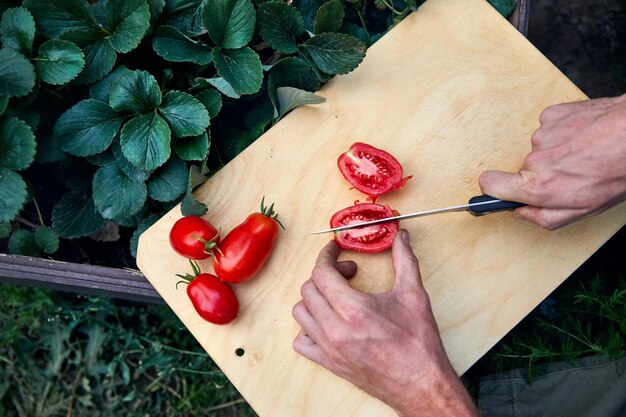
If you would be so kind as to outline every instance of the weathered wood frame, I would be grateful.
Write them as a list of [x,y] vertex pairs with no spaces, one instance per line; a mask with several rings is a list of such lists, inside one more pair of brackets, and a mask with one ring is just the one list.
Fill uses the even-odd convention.
[[[162,298],[140,271],[129,269],[120,269],[101,266],[54,261],[48,259],[27,257],[18,255],[0,254],[0,282],[41,287],[86,294],[101,295],[148,303],[163,303]],[[516,8],[509,20],[523,35],[527,37],[530,8],[530,0],[519,0]]]

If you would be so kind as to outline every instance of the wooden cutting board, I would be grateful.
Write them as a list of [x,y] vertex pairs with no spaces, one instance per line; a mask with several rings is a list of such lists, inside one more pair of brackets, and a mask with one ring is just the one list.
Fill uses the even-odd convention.
[[[397,157],[413,179],[401,190],[378,199],[403,213],[464,203],[470,197],[480,193],[476,178],[485,169],[518,170],[530,146],[529,136],[538,126],[538,114],[549,104],[586,99],[584,95],[484,0],[430,0],[370,48],[362,65],[352,73],[334,78],[318,93],[328,99],[324,104],[296,109],[197,190],[197,196],[208,204],[207,218],[226,233],[259,206],[262,195],[275,204],[285,228],[268,263],[254,280],[235,288],[241,303],[241,315],[232,325],[219,327],[203,321],[195,312],[183,289],[175,290],[176,274],[190,270],[188,262],[174,253],[168,243],[168,231],[181,214],[177,206],[140,237],[138,260],[140,269],[261,417],[382,417],[395,415],[390,408],[297,354],[291,344],[299,329],[291,315],[292,306],[300,299],[299,286],[308,279],[317,254],[331,236],[307,236],[309,232],[327,227],[331,214],[365,197],[349,186],[337,169],[336,158],[357,140],[385,149]],[[502,213],[476,218],[462,212],[405,221],[400,225],[409,230],[447,352],[456,370],[462,374],[626,222],[626,208],[623,204],[599,216],[551,233]],[[356,260],[360,268],[353,285],[368,291],[385,291],[393,282],[390,253],[368,255],[344,252],[340,258]],[[239,347],[245,351],[242,357],[234,353]],[[210,270],[209,263],[201,263],[204,270]]]

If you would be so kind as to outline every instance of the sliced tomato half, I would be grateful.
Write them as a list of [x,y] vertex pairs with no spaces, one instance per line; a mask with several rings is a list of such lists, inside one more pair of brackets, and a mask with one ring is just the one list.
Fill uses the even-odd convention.
[[[395,220],[374,225],[356,228],[343,231],[335,232],[335,240],[342,249],[353,250],[363,252],[379,252],[387,249],[392,246],[394,236],[399,229],[399,221]],[[331,228],[349,225],[357,223],[391,217],[397,215],[397,211],[391,209],[389,206],[371,203],[365,203],[348,207],[339,211],[332,216],[330,223]]]
[[369,196],[373,203],[376,201],[377,197],[388,192],[403,187],[412,176],[403,177],[403,170],[401,165],[395,157],[383,150],[361,142],[357,142],[352,145],[348,151],[340,155],[337,162],[339,168],[342,174],[353,187]]

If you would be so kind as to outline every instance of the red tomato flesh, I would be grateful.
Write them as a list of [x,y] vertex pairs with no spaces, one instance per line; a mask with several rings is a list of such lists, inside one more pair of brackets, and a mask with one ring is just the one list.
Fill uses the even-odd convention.
[[175,222],[170,232],[169,237],[170,243],[172,247],[177,253],[186,258],[194,260],[199,260],[208,258],[211,254],[212,250],[220,241],[218,230],[212,224],[200,217],[196,216],[185,216]]
[[[399,229],[399,222],[398,220],[378,224],[356,228],[344,231],[335,232],[335,240],[342,249],[352,250],[371,253],[385,250],[391,247],[396,233]],[[343,226],[391,217],[397,213],[388,206],[371,203],[353,205],[343,209],[334,214],[331,219],[330,224],[331,228]]]
[[387,152],[364,143],[357,142],[352,145],[348,151],[340,155],[337,162],[339,168],[343,176],[353,187],[369,196],[373,203],[376,201],[377,197],[388,192],[402,187],[413,176],[403,177],[403,169],[397,159]]
[[237,226],[225,236],[215,253],[214,264],[214,270],[217,276],[224,281],[231,283],[240,283],[249,280],[260,270],[269,257],[279,233],[279,223],[273,218],[261,213],[253,213],[246,218],[244,222]]
[[210,322],[216,324],[227,324],[233,321],[237,317],[239,310],[239,302],[234,292],[228,285],[221,281],[214,275],[206,273],[201,273],[194,278],[189,284],[187,288],[187,293],[194,307],[201,317]]

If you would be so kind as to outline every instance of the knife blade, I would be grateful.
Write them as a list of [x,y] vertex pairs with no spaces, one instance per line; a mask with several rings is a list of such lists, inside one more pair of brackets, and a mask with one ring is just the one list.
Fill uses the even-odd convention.
[[467,204],[453,206],[442,208],[434,209],[396,216],[342,226],[309,233],[309,235],[314,235],[326,233],[343,231],[355,228],[378,224],[388,222],[394,220],[401,220],[425,216],[442,213],[457,212],[467,211],[474,216],[480,216],[496,212],[508,210],[512,210],[516,208],[526,205],[518,202],[497,199],[487,195],[481,195],[470,198]]

